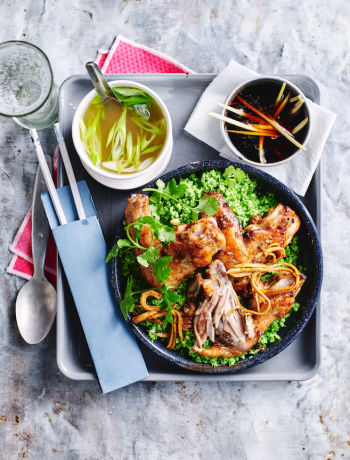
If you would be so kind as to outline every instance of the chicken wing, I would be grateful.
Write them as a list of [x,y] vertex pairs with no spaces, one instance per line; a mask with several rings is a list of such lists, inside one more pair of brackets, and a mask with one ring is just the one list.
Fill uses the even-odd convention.
[[212,260],[212,257],[225,246],[226,242],[225,237],[218,227],[216,220],[212,217],[208,217],[189,224],[182,224],[175,228],[176,240],[165,247],[164,254],[168,256],[173,256],[168,266],[172,269],[170,275],[166,283],[169,286],[177,286],[198,268],[207,266]]
[[[147,195],[139,194],[132,194],[125,209],[125,216],[127,225],[135,222],[138,218],[146,216],[152,216],[148,206],[149,198]],[[139,264],[141,272],[148,284],[152,287],[159,287],[160,285],[153,274],[153,266],[145,267]],[[138,241],[141,246],[148,248],[151,244],[152,232],[145,226],[143,226]],[[134,252],[136,256],[142,255],[145,251],[134,247]],[[135,230],[132,225],[130,228],[130,234],[133,239],[135,239]],[[161,243],[154,237],[152,243],[154,247]],[[163,251],[162,245],[158,249],[159,256],[161,256]]]
[[[204,218],[189,224],[182,224],[175,228],[176,238],[177,240],[167,245],[165,249],[161,247],[158,248],[159,255],[163,255],[172,256],[169,266],[171,270],[170,276],[166,282],[167,286],[177,286],[198,268],[208,265],[212,260],[213,255],[225,246],[226,242],[224,235],[219,229],[214,218]],[[149,198],[147,195],[139,195],[133,194],[129,200],[125,210],[126,223],[130,224],[136,221],[140,216],[152,216],[148,206]],[[141,272],[148,284],[152,287],[159,287],[160,285],[153,274],[153,266],[145,267],[140,265]],[[140,245],[144,247],[150,247],[152,235],[147,226],[143,226],[138,240]],[[145,251],[138,249],[133,249],[137,257]],[[131,225],[130,232],[132,238],[135,238],[135,230]],[[161,243],[154,237],[152,243],[154,247]]]
[[[246,246],[249,261],[255,263],[257,255],[261,255],[261,247],[264,248],[272,244],[277,244],[285,248],[290,242],[300,226],[300,219],[290,207],[278,204],[276,208],[272,208],[262,217],[258,215],[253,217],[250,224],[245,228],[243,237],[245,246]],[[267,263],[269,258],[263,259],[259,258],[259,263]]]
[[[220,206],[217,212],[214,216],[222,233],[224,234],[226,241],[226,246],[216,254],[215,258],[222,260],[227,270],[236,264],[244,262],[247,257],[247,250],[244,243],[242,227],[238,219],[229,206],[229,205],[225,200],[221,193],[213,192],[203,195],[205,196],[213,196],[219,201]],[[202,215],[206,215],[203,212]]]
[[[268,284],[264,284],[265,293],[271,301],[271,309],[264,315],[253,315],[257,308],[254,298],[250,301],[249,307],[252,311],[251,315],[243,314],[240,303],[227,274],[223,263],[216,259],[210,265],[206,273],[206,284],[210,283],[214,288],[210,295],[206,294],[195,313],[195,318],[193,324],[196,337],[196,342],[192,350],[200,355],[214,358],[221,357],[233,357],[242,355],[251,349],[268,328],[272,322],[285,316],[290,310],[299,291],[305,280],[305,276],[301,275],[298,284],[291,290],[287,292],[278,292],[282,288],[295,285],[295,277],[288,272],[281,271],[271,279]],[[205,349],[201,348],[208,336],[214,344],[211,348]]]

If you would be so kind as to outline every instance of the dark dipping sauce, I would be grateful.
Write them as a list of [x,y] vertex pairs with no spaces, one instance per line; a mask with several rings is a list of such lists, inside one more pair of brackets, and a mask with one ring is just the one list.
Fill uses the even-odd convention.
[[[238,94],[243,99],[265,115],[268,113],[271,117],[277,109],[273,110],[275,103],[283,83],[270,81],[254,83],[242,89]],[[264,137],[263,146],[267,163],[274,163],[282,161],[291,156],[300,149],[281,134],[278,138]],[[259,153],[259,136],[255,135],[251,136],[227,132],[232,143],[241,154],[249,160],[260,164]],[[294,115],[289,113],[298,101],[292,102],[288,101],[276,120],[279,123],[290,132],[306,118],[308,114],[304,103]],[[235,96],[228,105],[233,102],[238,104],[232,105],[233,108],[240,109],[249,114],[259,117],[259,115],[254,112],[238,100]],[[259,122],[251,120],[247,118],[231,112],[227,110],[225,116],[244,123],[259,124]],[[308,122],[301,130],[294,135],[294,139],[302,145],[307,135],[308,127]],[[278,106],[282,103],[285,98],[291,92],[289,100],[298,95],[300,95],[287,85]],[[225,130],[243,130],[234,125],[225,123]],[[272,146],[282,155],[280,156],[276,153],[271,146]]]

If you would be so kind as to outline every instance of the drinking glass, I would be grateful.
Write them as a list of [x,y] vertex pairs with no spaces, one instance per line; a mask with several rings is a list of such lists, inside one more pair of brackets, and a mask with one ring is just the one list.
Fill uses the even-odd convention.
[[45,54],[37,47],[30,43],[22,41],[8,41],[0,44],[0,115],[11,117],[20,125],[29,129],[42,129],[51,125],[57,121],[58,117],[58,88],[53,79],[53,75],[49,60]]

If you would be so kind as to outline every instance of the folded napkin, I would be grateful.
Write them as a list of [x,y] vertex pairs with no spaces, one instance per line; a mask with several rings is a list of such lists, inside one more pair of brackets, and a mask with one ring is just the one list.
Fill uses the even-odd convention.
[[59,253],[90,351],[95,367],[99,383],[104,394],[130,384],[146,378],[148,374],[146,366],[135,336],[126,323],[116,303],[110,280],[110,264],[106,264],[105,260],[108,252],[91,195],[86,182],[82,181],[77,184],[86,216],[85,220],[79,220],[70,187],[69,185],[56,190],[68,223],[60,226],[48,191],[41,195],[46,214],[56,242]]
[[[194,73],[193,71],[182,65],[175,60],[157,51],[132,41],[118,34],[110,50],[99,49],[95,62],[101,68],[102,72],[107,74],[116,73]],[[5,272],[19,276],[28,280],[32,278],[33,274],[32,244],[31,241],[31,208],[30,208],[16,235],[14,240],[8,249],[15,254]],[[57,255],[54,240],[50,234],[45,265],[45,275],[52,284],[56,285],[56,273]],[[57,176],[57,149],[52,163]]]
[[[237,162],[242,162],[231,153],[222,136],[219,126],[219,120],[206,116],[210,112],[222,113],[218,103],[223,103],[234,88],[245,81],[260,75],[231,60],[229,65],[217,76],[202,95],[185,127],[186,131],[220,152],[220,155],[229,160]],[[299,195],[304,196],[310,183],[321,156],[325,144],[336,117],[333,113],[308,100],[311,109],[313,126],[306,151],[300,153],[297,157],[282,165],[262,168],[257,167],[270,174],[292,189]]]

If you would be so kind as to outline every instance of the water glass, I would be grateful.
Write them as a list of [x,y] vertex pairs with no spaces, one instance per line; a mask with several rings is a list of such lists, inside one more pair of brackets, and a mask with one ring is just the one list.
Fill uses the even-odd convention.
[[21,41],[8,41],[0,44],[0,115],[11,117],[20,125],[29,129],[42,129],[51,125],[57,121],[58,117],[58,88],[53,79],[53,75],[50,63],[46,55],[36,46],[27,42]]

